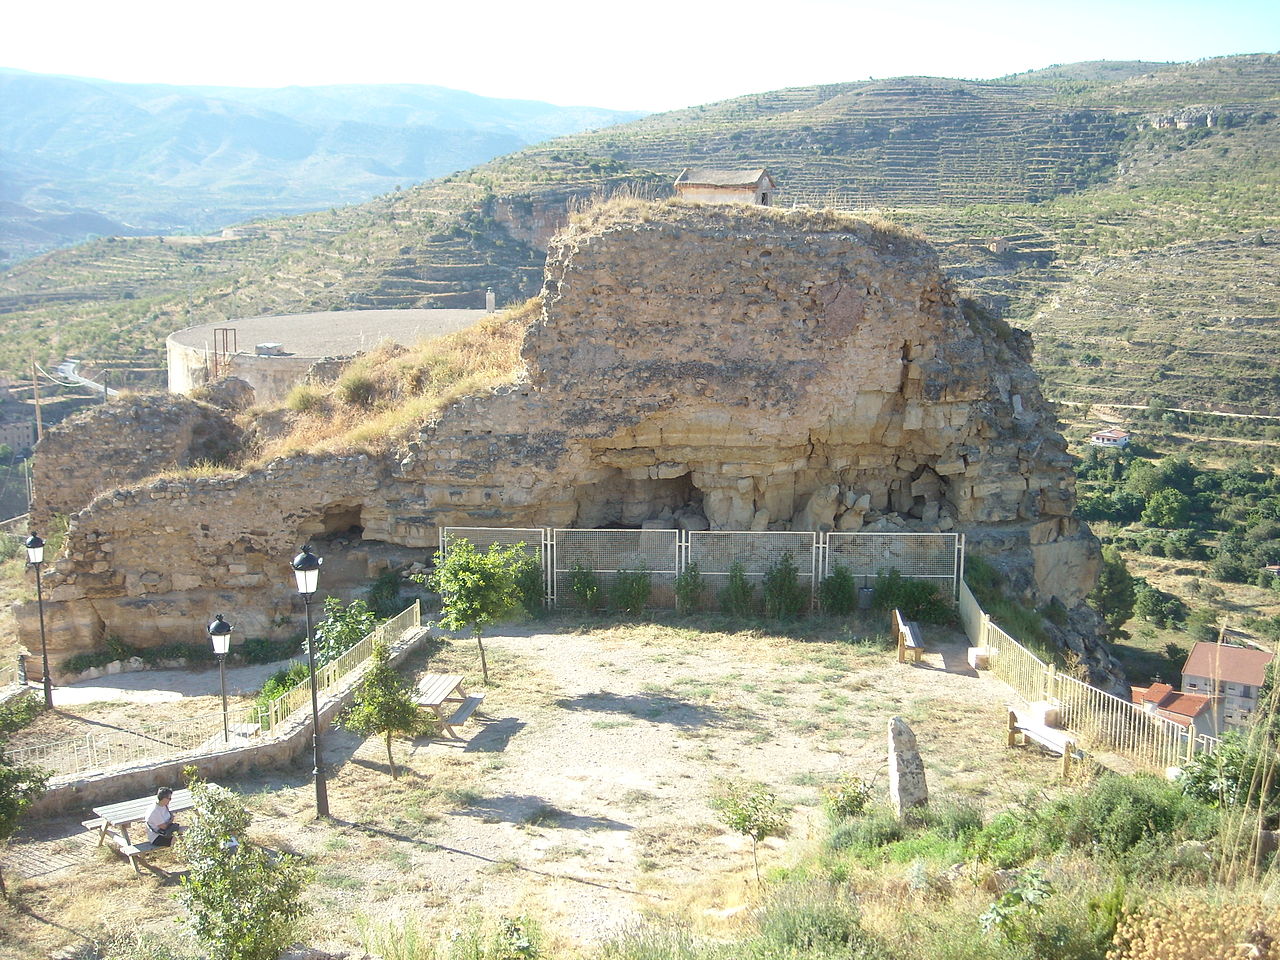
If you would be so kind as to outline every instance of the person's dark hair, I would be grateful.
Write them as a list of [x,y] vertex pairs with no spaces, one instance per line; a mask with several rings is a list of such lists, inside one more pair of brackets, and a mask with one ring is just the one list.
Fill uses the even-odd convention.
[[163,787],[158,789],[156,797],[157,802],[159,802],[172,797],[173,791],[171,788]]

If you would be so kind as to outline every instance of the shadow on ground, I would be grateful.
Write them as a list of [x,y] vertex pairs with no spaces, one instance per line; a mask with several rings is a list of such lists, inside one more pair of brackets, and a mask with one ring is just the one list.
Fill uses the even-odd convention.
[[665,694],[623,695],[606,692],[597,692],[576,697],[559,699],[555,703],[561,709],[614,713],[671,725],[679,727],[695,727],[716,725],[725,722],[723,714],[714,708]]
[[454,815],[471,817],[490,822],[507,822],[565,829],[586,830],[606,829],[628,831],[634,829],[631,825],[605,817],[578,815],[555,806],[540,796],[505,794],[496,796],[480,798],[468,804],[465,808],[455,811]]

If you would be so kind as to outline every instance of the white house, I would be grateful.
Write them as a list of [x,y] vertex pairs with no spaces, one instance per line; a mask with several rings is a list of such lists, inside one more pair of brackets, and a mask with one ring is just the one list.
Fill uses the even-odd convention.
[[1130,433],[1116,428],[1108,428],[1096,432],[1090,435],[1089,441],[1092,445],[1105,447],[1122,448],[1128,445],[1130,438]]
[[1218,698],[1220,705],[1222,723],[1228,727],[1246,725],[1257,706],[1259,687],[1263,684],[1267,666],[1274,658],[1274,654],[1262,650],[1211,642],[1197,642],[1182,669],[1182,691]]

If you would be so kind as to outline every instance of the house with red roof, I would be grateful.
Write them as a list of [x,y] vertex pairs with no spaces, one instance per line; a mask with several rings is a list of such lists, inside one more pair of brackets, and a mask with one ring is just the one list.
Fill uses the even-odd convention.
[[1207,695],[1175,691],[1170,684],[1156,683],[1148,687],[1132,687],[1132,700],[1148,713],[1159,716],[1199,735],[1217,735],[1221,733],[1217,713],[1214,709],[1215,698]]
[[1199,642],[1193,648],[1182,670],[1182,691],[1216,698],[1220,701],[1218,709],[1224,726],[1228,728],[1246,726],[1257,707],[1259,690],[1264,681],[1267,666],[1276,656],[1272,653],[1258,649],[1221,643]]

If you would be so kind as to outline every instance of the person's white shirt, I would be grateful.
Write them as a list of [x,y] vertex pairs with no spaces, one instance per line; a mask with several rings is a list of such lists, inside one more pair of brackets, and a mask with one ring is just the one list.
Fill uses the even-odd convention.
[[168,805],[157,802],[152,807],[146,819],[147,837],[149,841],[154,841],[162,829],[170,824],[175,816],[168,810]]

